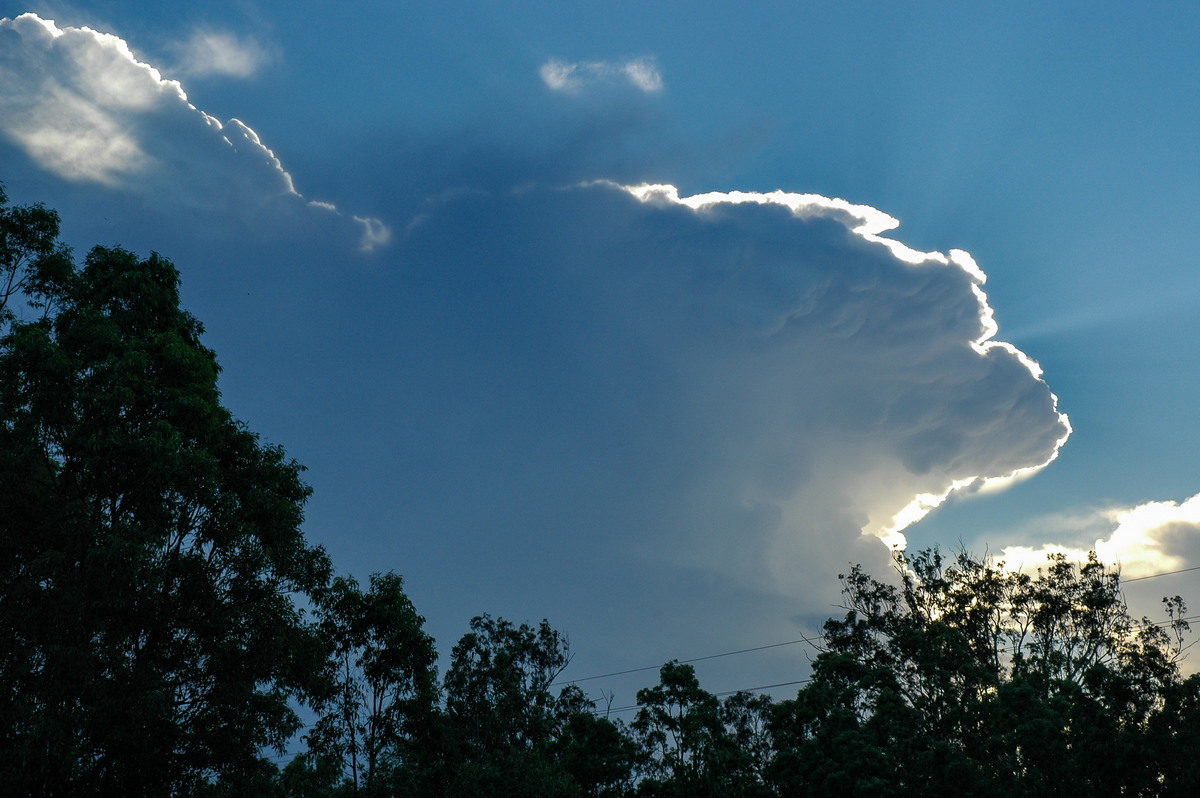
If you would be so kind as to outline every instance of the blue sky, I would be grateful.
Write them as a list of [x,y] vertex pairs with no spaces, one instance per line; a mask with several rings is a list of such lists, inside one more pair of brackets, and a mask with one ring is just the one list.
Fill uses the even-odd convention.
[[[0,174],[14,203],[42,201],[63,213],[65,236],[80,254],[95,242],[163,252],[182,269],[186,304],[203,322],[222,363],[224,399],[238,416],[309,467],[308,532],[346,572],[399,571],[445,653],[477,612],[551,622],[572,636],[575,678],[799,638],[837,608],[837,573],[856,561],[882,570],[894,517],[918,497],[964,486],[903,533],[909,541],[1037,560],[1045,546],[1104,552],[1133,576],[1200,565],[1200,459],[1196,455],[1198,242],[1200,13],[1191,3],[761,2],[747,11],[713,3],[358,3],[351,11],[332,4],[237,1],[183,10],[141,2],[0,4]],[[803,645],[698,663],[706,687],[718,691],[803,678]],[[1131,584],[1129,597],[1154,616],[1156,596],[1194,588],[1194,573]],[[587,683],[629,704],[647,674]],[[1014,470],[1037,470],[1005,490],[978,489]]]

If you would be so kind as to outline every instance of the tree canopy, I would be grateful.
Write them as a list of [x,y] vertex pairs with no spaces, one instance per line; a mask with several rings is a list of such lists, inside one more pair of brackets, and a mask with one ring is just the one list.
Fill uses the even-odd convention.
[[856,567],[843,578],[847,614],[825,625],[826,650],[815,659],[812,681],[796,697],[775,709],[775,781],[798,794],[907,795],[911,794],[1134,795],[1186,794],[1197,786],[1191,757],[1180,741],[1195,740],[1195,716],[1187,717],[1200,689],[1197,677],[1182,679],[1178,665],[1187,627],[1182,598],[1165,598],[1166,624],[1131,618],[1121,592],[1119,573],[1092,559],[1080,565],[1055,555],[1034,577],[962,554],[948,559],[935,549],[896,557],[898,583],[878,581]]
[[37,206],[6,209],[0,215],[0,272],[6,279],[0,330],[0,528],[0,658],[0,779],[16,794],[45,795],[125,792],[150,796],[192,792],[213,780],[251,781],[264,772],[263,746],[282,745],[300,725],[290,700],[308,689],[321,643],[292,600],[325,584],[330,565],[323,551],[306,543],[300,528],[307,491],[298,465],[237,422],[220,403],[215,355],[201,343],[202,325],[180,307],[178,271],[158,254],[143,259],[121,249],[96,247],[78,269],[57,241],[57,216]]

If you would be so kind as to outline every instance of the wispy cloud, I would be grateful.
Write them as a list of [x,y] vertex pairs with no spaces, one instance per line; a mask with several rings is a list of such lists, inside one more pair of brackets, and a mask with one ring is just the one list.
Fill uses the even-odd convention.
[[551,59],[540,67],[540,75],[546,86],[555,91],[570,93],[576,93],[588,87],[601,84],[622,83],[628,84],[645,93],[656,93],[663,90],[664,82],[655,60],[650,57],[619,62],[598,61],[594,62],[569,62]]
[[216,76],[242,78],[251,77],[274,59],[273,50],[252,37],[209,28],[198,28],[184,41],[177,44],[173,49],[177,58],[174,70],[187,77],[199,77]]
[[0,133],[23,149],[40,167],[67,180],[97,183],[182,207],[241,208],[258,212],[276,202],[306,208],[306,212],[338,219],[361,232],[360,246],[367,250],[387,239],[381,221],[348,219],[329,203],[310,203],[295,188],[292,177],[254,130],[236,118],[222,122],[191,105],[179,81],[164,79],[159,69],[137,60],[124,40],[84,27],[60,27],[31,13],[0,21],[6,45],[0,49]]

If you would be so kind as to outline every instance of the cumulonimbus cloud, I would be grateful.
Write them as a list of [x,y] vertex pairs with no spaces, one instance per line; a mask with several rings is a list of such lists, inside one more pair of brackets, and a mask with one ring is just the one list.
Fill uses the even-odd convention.
[[[496,328],[510,334],[538,319],[537,335],[553,336],[553,352],[569,347],[569,362],[546,357],[519,366],[508,379],[553,387],[554,395],[590,409],[576,418],[572,438],[587,438],[560,464],[545,456],[547,474],[611,472],[610,509],[630,510],[618,522],[644,527],[647,545],[694,565],[734,570],[789,591],[800,572],[835,572],[849,561],[885,563],[889,546],[903,543],[902,530],[953,492],[975,490],[1032,473],[1054,459],[1071,429],[1035,362],[1009,344],[999,342],[980,267],[964,252],[920,253],[885,235],[897,222],[877,209],[814,195],[742,192],[681,196],[672,186],[599,182],[565,189],[458,195],[426,213],[405,239],[406,262],[436,263],[440,279],[506,286]],[[563,412],[528,401],[518,410],[553,418]],[[582,505],[588,486],[579,483],[566,492]],[[523,397],[540,395],[537,387],[507,388]],[[486,428],[511,428],[515,421],[498,418]],[[532,434],[524,445],[541,447]]]
[[645,93],[656,93],[663,90],[664,82],[655,60],[651,58],[640,58],[619,62],[600,61],[588,62],[568,62],[556,59],[547,60],[539,70],[541,78],[547,87],[555,91],[570,93],[576,93],[589,86],[614,82],[627,84]]
[[0,133],[25,151],[42,168],[67,180],[96,183],[183,205],[263,209],[273,204],[304,207],[307,213],[331,215],[359,228],[361,249],[370,249],[387,240],[386,228],[379,221],[346,218],[329,203],[307,202],[296,190],[291,176],[253,130],[237,119],[222,122],[191,105],[179,81],[166,79],[151,65],[137,61],[125,40],[84,27],[60,27],[31,13],[11,19],[0,20]]

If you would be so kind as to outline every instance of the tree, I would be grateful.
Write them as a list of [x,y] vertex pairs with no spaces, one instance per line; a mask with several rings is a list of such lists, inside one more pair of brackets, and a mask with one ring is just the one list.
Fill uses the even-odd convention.
[[18,303],[22,298],[37,305],[50,283],[63,277],[73,269],[69,251],[57,241],[60,220],[57,213],[40,205],[8,207],[4,186],[0,183],[0,331],[15,319],[14,300]]
[[722,748],[723,760],[718,769],[726,774],[728,785],[725,795],[746,797],[772,794],[767,784],[766,777],[774,757],[769,725],[770,714],[773,704],[771,696],[744,691],[740,691],[724,698],[721,703],[721,715],[727,742]]
[[596,715],[594,702],[590,701],[577,686],[571,685],[559,695],[558,728],[552,748],[553,758],[585,798],[604,798],[626,795],[631,782],[637,755],[637,747],[624,728],[608,719]]
[[717,697],[701,689],[692,666],[671,661],[661,667],[659,685],[637,691],[639,709],[631,727],[641,748],[639,793],[648,795],[677,796],[710,794],[701,787],[711,781],[708,772],[708,753],[721,736],[720,707]]
[[320,717],[307,735],[312,757],[337,763],[337,772],[346,774],[353,795],[358,795],[360,784],[367,794],[380,794],[401,779],[420,780],[419,770],[429,765],[424,756],[437,699],[436,656],[432,638],[423,631],[423,621],[404,592],[402,578],[393,573],[371,575],[366,594],[353,578],[339,578],[318,593],[317,609],[321,634],[330,652],[328,689],[316,704]]
[[446,762],[448,769],[448,795],[507,796],[538,796],[577,795],[580,790],[555,755],[564,720],[591,707],[578,689],[567,686],[556,698],[550,688],[570,662],[568,639],[543,620],[536,628],[484,615],[472,619],[469,632],[455,645],[444,681]]
[[219,402],[216,356],[201,343],[202,326],[179,306],[178,271],[157,253],[143,259],[121,249],[94,248],[78,270],[56,242],[57,218],[37,207],[4,211],[0,271],[7,279],[0,330],[0,588],[0,778],[8,791],[22,795],[181,794],[221,781],[251,790],[274,770],[260,754],[264,746],[281,746],[299,726],[291,701],[306,692],[320,668],[321,646],[291,596],[309,594],[328,581],[329,564],[324,552],[307,544],[299,527],[309,490],[300,479],[301,467],[238,423]]
[[825,649],[816,659],[813,678],[795,700],[777,705],[771,724],[778,752],[771,775],[778,788],[795,794],[922,795],[1159,795],[1165,784],[1199,787],[1170,756],[1179,749],[1170,741],[1196,727],[1189,701],[1196,688],[1179,674],[1185,607],[1178,597],[1166,600],[1170,633],[1159,624],[1131,618],[1121,595],[1119,575],[1092,558],[1080,565],[1056,555],[1032,577],[961,554],[949,561],[936,550],[896,555],[898,583],[878,582],[856,567],[843,580],[847,615],[824,625]]
[[762,778],[762,769],[769,756],[764,725],[769,698],[742,692],[729,696],[724,702],[702,689],[691,665],[671,662],[661,666],[659,685],[637,692],[638,712],[631,726],[640,749],[638,794],[646,796],[755,796],[768,794]]

